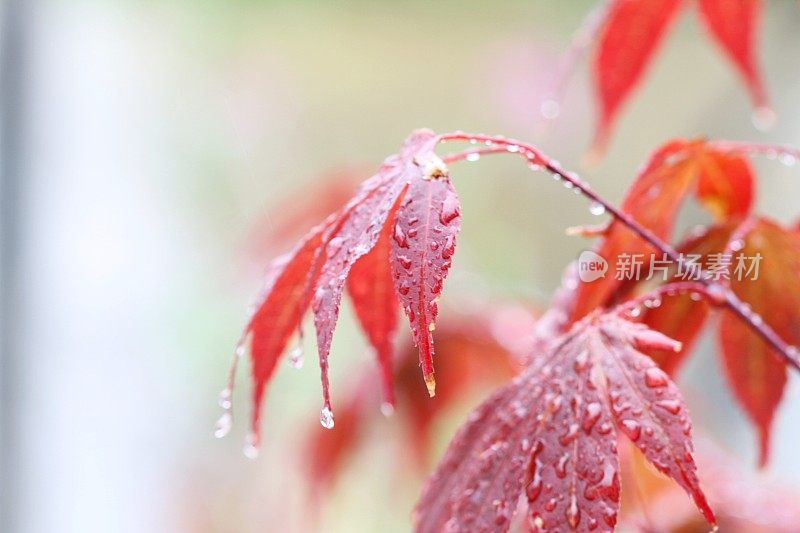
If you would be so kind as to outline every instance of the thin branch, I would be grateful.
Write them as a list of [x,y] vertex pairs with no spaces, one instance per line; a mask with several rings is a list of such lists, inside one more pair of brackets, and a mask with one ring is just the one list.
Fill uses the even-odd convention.
[[691,293],[696,294],[708,300],[710,304],[720,305],[720,296],[714,290],[710,290],[708,286],[698,281],[679,281],[677,282],[670,282],[656,287],[652,290],[646,293],[626,301],[618,305],[614,309],[614,313],[629,313],[643,306],[647,307],[648,302],[659,299],[663,296],[673,296],[679,294]]
[[[603,207],[609,215],[674,262],[679,269],[686,270],[689,266],[688,262],[671,246],[628,214],[618,209],[603,198],[576,174],[564,170],[557,161],[553,160],[530,144],[501,136],[491,136],[458,131],[439,136],[439,142],[460,141],[476,144],[480,143],[486,146],[444,156],[443,160],[451,163],[471,158],[470,154],[515,153],[525,158],[531,167],[546,169],[559,179],[567,183],[592,202]],[[699,273],[697,283],[703,286],[705,290],[697,292],[706,295],[711,295],[718,306],[726,307],[744,322],[775,350],[784,362],[800,372],[800,352],[797,347],[788,344],[756,313],[729,288],[704,275],[704,271],[696,265],[691,266]],[[720,141],[715,146],[734,151],[751,151],[766,150],[766,145],[757,145],[727,141]],[[785,153],[794,153],[798,151],[786,148]]]

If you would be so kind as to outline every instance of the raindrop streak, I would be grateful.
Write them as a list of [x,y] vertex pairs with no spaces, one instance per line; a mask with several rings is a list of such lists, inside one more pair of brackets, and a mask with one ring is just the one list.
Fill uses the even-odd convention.
[[605,213],[606,209],[601,203],[597,202],[592,202],[589,207],[589,210],[592,215],[599,216],[603,215]]
[[335,425],[333,413],[328,406],[322,408],[320,415],[320,422],[323,427],[327,429],[332,429]]

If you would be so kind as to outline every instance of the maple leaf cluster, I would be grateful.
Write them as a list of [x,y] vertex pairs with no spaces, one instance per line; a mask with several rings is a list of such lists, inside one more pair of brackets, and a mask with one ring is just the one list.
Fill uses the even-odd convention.
[[[366,181],[346,205],[310,231],[293,251],[275,261],[269,270],[265,289],[244,331],[243,341],[249,342],[254,386],[250,444],[258,446],[261,406],[265,387],[290,339],[299,333],[304,314],[311,307],[317,336],[323,395],[322,424],[332,428],[334,421],[329,389],[328,359],[342,295],[346,288],[352,299],[357,317],[377,355],[382,370],[385,404],[393,405],[391,342],[396,327],[398,303],[402,308],[410,324],[429,394],[435,394],[433,333],[438,313],[438,299],[450,266],[460,225],[460,205],[446,166],[434,152],[438,137],[429,130],[418,130],[408,138],[397,155],[387,158],[376,175]],[[227,388],[222,397],[229,398],[231,391]]]
[[[527,498],[528,527],[547,531],[564,522],[572,529],[609,530],[616,524],[619,502],[617,432],[628,437],[655,467],[685,488],[709,523],[715,520],[697,481],[691,443],[691,424],[680,393],[668,375],[679,368],[681,343],[691,344],[714,307],[721,307],[722,356],[735,393],[761,431],[762,461],[766,460],[769,426],[785,382],[786,364],[754,327],[766,320],[783,338],[795,343],[799,293],[783,279],[800,286],[800,233],[750,214],[755,179],[746,154],[766,148],[732,142],[677,139],[656,150],[640,170],[619,210],[609,223],[589,233],[602,237],[594,250],[613,264],[623,252],[645,252],[670,239],[680,205],[691,195],[709,211],[714,223],[692,233],[677,249],[699,251],[705,258],[712,250],[754,250],[782,264],[759,279],[724,286],[698,284],[699,293],[669,291],[641,301],[641,282],[608,277],[589,283],[577,281],[574,267],[566,269],[564,285],[549,310],[535,323],[523,373],[479,407],[455,438],[420,500],[415,515],[418,530],[507,530],[523,493]],[[440,136],[420,129],[358,190],[352,200],[309,233],[293,251],[273,263],[265,290],[242,336],[249,343],[254,385],[251,446],[257,446],[261,404],[266,384],[308,309],[314,314],[323,390],[322,426],[334,427],[327,372],[331,341],[343,292],[347,288],[359,321],[376,354],[380,369],[384,412],[395,408],[394,380],[403,383],[403,395],[409,397],[413,356],[392,360],[398,307],[405,309],[429,394],[433,396],[433,333],[443,281],[450,267],[461,213],[445,161],[467,159],[470,153],[515,153],[523,156],[536,168],[548,168],[592,198],[597,198],[578,177],[565,173],[533,148],[516,141],[457,133]],[[343,421],[348,435],[315,443],[314,475],[329,480],[345,453],[354,446],[353,435],[364,419],[364,405],[373,379],[366,374],[346,402]],[[475,138],[487,145],[442,158],[433,153],[437,142]],[[432,413],[413,399],[405,402],[421,437],[428,430]],[[750,306],[724,308],[719,300],[739,295]],[[784,306],[785,315],[762,317],[765,304]],[[746,316],[730,316],[737,309]]]
[[[414,513],[416,531],[507,531],[515,523],[525,531],[612,531],[618,522],[621,489],[619,437],[627,439],[654,468],[672,480],[688,494],[707,523],[717,522],[698,480],[688,410],[673,379],[705,325],[715,319],[723,371],[736,399],[759,431],[760,465],[768,459],[771,426],[787,380],[787,367],[800,368],[800,226],[788,226],[753,212],[756,179],[749,156],[766,153],[792,165],[800,152],[783,147],[701,139],[674,139],[657,148],[640,169],[618,210],[601,198],[582,180],[525,143],[500,137],[416,130],[342,206],[306,234],[292,251],[271,263],[265,286],[244,329],[220,404],[227,410],[216,431],[220,437],[230,429],[231,395],[238,357],[249,351],[253,383],[249,449],[257,451],[262,403],[266,386],[290,344],[302,340],[304,315],[313,314],[324,399],[319,421],[328,429],[335,427],[328,374],[331,345],[345,291],[378,362],[383,414],[402,409],[418,463],[422,464],[433,418],[479,382],[512,380],[485,400],[460,428],[423,491]],[[665,257],[669,262],[667,281],[656,287],[648,280],[608,276],[580,282],[572,264],[547,312],[510,335],[527,341],[512,347],[491,334],[494,312],[447,323],[437,333],[440,349],[436,359],[452,384],[440,392],[439,404],[420,397],[417,360],[429,395],[436,395],[433,339],[439,312],[439,299],[451,264],[460,227],[461,210],[447,164],[500,152],[521,155],[533,170],[546,170],[611,215],[609,222],[573,232],[600,238],[592,250],[616,270],[624,256]],[[593,147],[603,149],[621,105],[629,96],[681,8],[695,6],[705,27],[741,73],[762,121],[770,112],[755,57],[755,33],[762,3],[757,0],[611,0],[604,4],[593,30],[597,35],[594,70],[600,113]],[[376,379],[367,371],[349,389],[335,431],[310,438],[310,476],[321,486],[329,484],[346,454],[355,448]],[[762,257],[766,266],[755,279],[711,278],[707,271],[713,256],[733,252]],[[710,222],[677,239],[673,233],[679,211],[692,198],[708,213]],[[400,308],[408,321],[414,347],[393,348]],[[682,283],[683,253],[699,256],[699,281]],[[433,150],[445,141],[469,141],[473,147],[440,158]],[[316,205],[281,227],[283,235],[320,209]],[[324,206],[333,208],[343,189],[337,189]],[[726,512],[733,497],[717,497]]]

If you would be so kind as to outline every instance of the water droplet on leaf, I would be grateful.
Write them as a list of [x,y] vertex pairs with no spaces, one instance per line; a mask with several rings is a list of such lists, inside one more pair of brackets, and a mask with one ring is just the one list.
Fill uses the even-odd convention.
[[621,426],[623,431],[630,440],[634,442],[638,440],[640,436],[641,430],[640,424],[634,420],[626,419],[621,422]]

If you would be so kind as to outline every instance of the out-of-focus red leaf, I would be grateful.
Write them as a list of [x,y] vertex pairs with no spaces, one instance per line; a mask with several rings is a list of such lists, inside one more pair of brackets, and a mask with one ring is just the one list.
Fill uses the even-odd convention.
[[[757,279],[752,276],[731,276],[731,288],[753,310],[755,319],[765,321],[789,344],[800,345],[800,235],[767,219],[759,219],[747,233],[741,245],[741,253],[746,257],[762,256]],[[768,458],[770,429],[776,409],[780,402],[787,377],[785,363],[756,333],[738,318],[725,311],[720,318],[719,338],[724,369],[737,398],[758,429],[760,436],[760,464],[765,464]]]
[[460,208],[457,195],[449,179],[419,180],[412,181],[407,195],[398,211],[391,247],[391,268],[396,279],[399,299],[411,326],[415,343],[419,349],[421,367],[430,396],[435,395],[435,380],[433,374],[433,333],[438,312],[437,302],[451,264],[451,259],[455,249],[455,240],[460,228]]
[[600,115],[594,138],[593,147],[597,150],[602,150],[607,142],[610,130],[621,106],[639,81],[682,4],[681,0],[612,0],[611,6],[600,34],[593,66],[595,85],[600,106]]
[[637,349],[676,347],[674,340],[614,315],[592,315],[579,322],[547,353],[541,353],[521,376],[494,394],[472,414],[453,439],[439,467],[427,483],[415,510],[415,527],[418,532],[459,531],[507,531],[521,494],[527,495],[530,525],[537,530],[553,530],[560,527],[573,531],[583,530],[612,531],[617,519],[619,503],[619,478],[615,429],[632,441],[655,467],[684,488],[710,523],[715,520],[698,483],[692,451],[691,426],[680,392],[663,371]]
[[[761,0],[699,0],[692,2],[685,0],[608,0],[609,5],[600,21],[596,47],[592,61],[592,72],[599,109],[599,115],[592,147],[595,153],[601,153],[607,144],[612,128],[621,108],[642,78],[658,48],[683,5],[696,5],[703,23],[741,74],[756,108],[754,116],[759,127],[767,127],[775,115],[769,107],[756,59],[756,36],[762,4]],[[584,39],[595,33],[596,19],[590,18]]]
[[[514,342],[533,328],[535,317],[531,311],[517,305],[483,305],[479,311],[464,313],[450,313],[437,330],[437,373],[444,378],[446,385],[441,388],[434,401],[420,394],[419,374],[417,351],[409,342],[402,343],[394,361],[393,378],[397,388],[397,405],[394,416],[403,427],[404,442],[402,447],[413,452],[402,455],[415,467],[424,468],[431,453],[431,429],[441,415],[482,388],[504,384],[519,370],[517,344],[507,345],[507,334],[512,333]],[[347,397],[337,412],[337,425],[333,432],[321,432],[316,424],[308,431],[307,444],[312,460],[308,472],[312,486],[319,491],[326,488],[334,480],[346,458],[356,451],[366,425],[377,423],[378,415],[371,400],[373,373],[370,368],[347,389]],[[409,462],[400,462],[398,468],[408,468]]]
[[[620,208],[661,239],[669,240],[680,208],[688,194],[695,193],[699,201],[720,223],[747,214],[752,204],[753,171],[744,156],[733,152],[720,151],[702,141],[687,141],[678,139],[666,143],[652,154],[639,172]],[[605,277],[579,286],[573,316],[579,318],[597,307],[614,303],[609,300],[623,283],[614,277],[619,264],[620,254],[652,254],[656,250],[620,222],[613,222],[595,251],[609,262],[609,270]]]
[[[740,460],[731,456],[724,450],[703,439],[696,441],[696,456],[701,482],[718,519],[719,531],[727,533],[794,533],[800,520],[800,508],[796,505],[800,498],[800,492],[795,488],[779,484],[761,474],[756,476],[742,468]],[[621,525],[624,530],[656,532],[693,533],[708,533],[708,525],[701,519],[682,493],[645,465],[639,454],[631,453],[623,466],[623,472],[636,480],[628,484],[623,484],[622,498],[626,502],[624,516]]]
[[745,216],[750,210],[753,200],[753,191],[754,173],[748,160],[742,155],[718,152],[712,149],[698,150],[695,154],[698,173],[696,195],[698,199],[711,213],[717,221],[726,220],[732,217]]
[[394,220],[397,203],[389,216],[373,249],[356,261],[351,270],[347,283],[349,294],[352,300],[355,313],[367,337],[375,352],[381,372],[381,384],[383,392],[384,409],[391,409],[394,405],[392,366],[393,339],[397,325],[398,303],[389,261],[391,236],[394,230]]
[[698,7],[701,19],[711,34],[743,76],[755,106],[762,108],[768,108],[767,97],[761,81],[756,58],[756,34],[762,6],[761,0],[697,0]]

